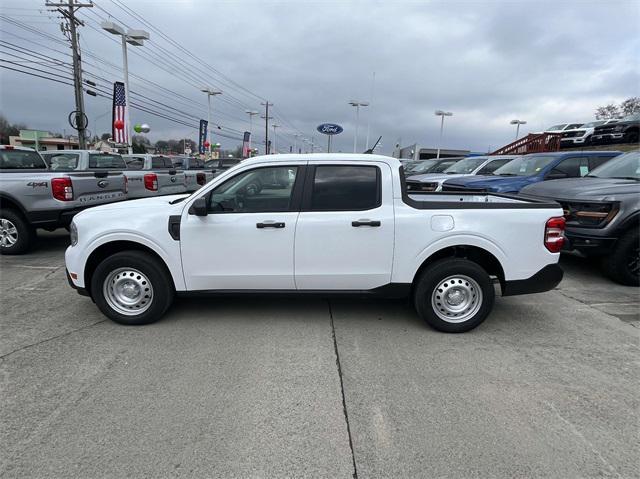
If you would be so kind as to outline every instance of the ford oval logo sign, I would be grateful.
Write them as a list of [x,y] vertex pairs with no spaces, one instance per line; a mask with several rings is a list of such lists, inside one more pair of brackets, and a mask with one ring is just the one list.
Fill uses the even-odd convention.
[[98,187],[103,188],[104,188],[108,186],[109,182],[105,180],[100,180],[97,184]]
[[328,135],[335,135],[339,134],[343,132],[343,128],[339,125],[330,123],[324,123],[326,124],[322,124],[317,127],[317,131],[323,134]]

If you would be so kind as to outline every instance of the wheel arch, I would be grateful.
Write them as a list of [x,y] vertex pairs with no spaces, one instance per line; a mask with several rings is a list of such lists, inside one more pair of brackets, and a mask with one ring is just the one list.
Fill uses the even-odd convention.
[[116,253],[124,251],[137,251],[144,252],[155,258],[164,269],[171,282],[174,291],[176,290],[176,286],[173,274],[163,257],[156,251],[150,247],[139,242],[131,240],[113,240],[101,244],[94,249],[89,255],[86,260],[83,273],[85,288],[91,296],[91,283],[93,274],[98,265],[106,258]]
[[0,208],[5,208],[12,209],[16,211],[20,214],[26,219],[27,218],[26,211],[22,205],[17,199],[12,196],[2,192],[0,195]]
[[482,267],[490,276],[494,276],[498,279],[503,289],[505,282],[505,273],[502,265],[498,258],[491,252],[481,247],[468,244],[461,244],[444,247],[434,252],[424,259],[414,274],[412,282],[412,290],[415,285],[417,280],[425,269],[435,262],[442,259],[449,258],[466,259],[475,263]]

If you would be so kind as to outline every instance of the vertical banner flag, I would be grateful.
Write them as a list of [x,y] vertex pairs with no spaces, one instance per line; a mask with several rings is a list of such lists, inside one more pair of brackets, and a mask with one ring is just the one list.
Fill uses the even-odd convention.
[[250,132],[245,131],[244,134],[243,141],[242,154],[243,158],[247,158],[250,157],[250,150],[249,146],[250,142]]
[[200,154],[205,154],[206,152],[205,144],[207,140],[207,136],[208,122],[207,120],[200,120],[199,133],[199,139],[198,150]]
[[112,125],[112,138],[115,143],[124,144],[128,144],[128,126],[126,122],[127,115],[126,114],[127,104],[126,100],[125,87],[123,82],[114,82],[113,105],[113,110],[112,114],[113,118]]

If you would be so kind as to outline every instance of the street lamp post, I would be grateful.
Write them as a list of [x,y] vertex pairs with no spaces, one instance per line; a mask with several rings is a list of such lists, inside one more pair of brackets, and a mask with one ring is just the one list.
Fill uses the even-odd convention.
[[361,106],[364,107],[369,106],[369,102],[364,102],[353,100],[349,102],[350,105],[356,107],[356,121],[354,139],[354,143],[353,152],[356,153],[357,151],[357,143],[359,123],[359,110]]
[[274,154],[277,154],[278,153],[277,146],[277,142],[276,129],[280,127],[280,125],[278,125],[274,123],[275,124],[272,124],[274,134],[273,137],[273,148]]
[[100,24],[102,29],[112,34],[121,36],[122,42],[124,81],[126,105],[125,114],[125,125],[127,136],[127,149],[129,154],[132,154],[132,142],[130,126],[129,112],[131,101],[129,94],[128,65],[127,48],[127,43],[133,46],[144,46],[144,40],[148,40],[150,37],[149,33],[143,30],[133,29],[129,29],[125,32],[124,28],[115,22],[109,21],[105,21]]
[[209,140],[209,145],[208,150],[209,158],[211,158],[212,137],[211,122],[211,97],[222,94],[222,92],[218,90],[213,89],[209,87],[202,87],[201,92],[207,93],[208,110],[207,125]]
[[249,116],[249,122],[250,126],[249,131],[250,134],[249,139],[249,150],[253,149],[252,148],[252,117],[259,114],[259,112],[251,110],[247,110],[245,111]]
[[516,131],[516,135],[515,139],[517,140],[519,136],[519,129],[520,125],[523,125],[527,123],[526,121],[523,121],[515,119],[511,121],[510,124],[515,125],[517,125]]
[[445,116],[453,116],[453,112],[447,112],[440,110],[436,110],[434,115],[442,117],[441,118],[441,124],[440,131],[439,142],[437,150],[437,156],[436,160],[440,158],[440,154],[442,143],[443,134],[444,120]]

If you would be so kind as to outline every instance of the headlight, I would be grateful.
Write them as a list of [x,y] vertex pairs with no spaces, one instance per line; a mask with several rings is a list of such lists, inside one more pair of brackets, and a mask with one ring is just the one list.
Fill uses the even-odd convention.
[[438,182],[430,182],[426,183],[416,182],[407,182],[407,191],[413,192],[417,192],[421,191],[426,192],[432,192],[436,190],[438,186]]
[[74,246],[78,243],[78,233],[76,224],[72,221],[70,225],[70,237],[71,245]]
[[613,129],[614,132],[622,132],[625,128],[624,126],[620,125],[616,126]]
[[613,219],[619,210],[617,203],[584,203],[572,202],[572,203],[562,203],[565,218],[568,225],[592,227],[603,227]]

